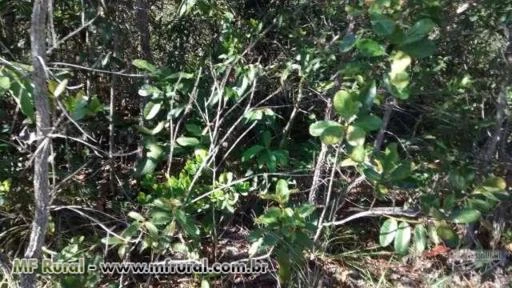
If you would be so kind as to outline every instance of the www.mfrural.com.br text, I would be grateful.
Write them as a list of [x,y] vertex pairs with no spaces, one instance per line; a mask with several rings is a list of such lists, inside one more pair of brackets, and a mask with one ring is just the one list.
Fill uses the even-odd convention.
[[98,264],[87,264],[84,258],[77,259],[79,261],[69,262],[55,261],[51,259],[14,259],[12,272],[16,274],[32,273],[51,274],[83,274],[87,271],[91,272],[99,270],[102,274],[149,274],[153,275],[174,274],[207,274],[211,273],[226,274],[238,273],[247,274],[263,274],[268,272],[268,263],[260,260],[251,259],[246,261],[228,262],[221,263],[217,262],[210,264],[207,258],[196,260],[177,260],[167,259],[163,261],[150,263],[144,262],[102,262]]

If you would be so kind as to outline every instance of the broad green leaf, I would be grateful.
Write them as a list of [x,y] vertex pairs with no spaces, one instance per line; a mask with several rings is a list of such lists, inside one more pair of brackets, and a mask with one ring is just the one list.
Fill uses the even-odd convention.
[[374,32],[378,35],[383,36],[387,36],[391,35],[394,31],[396,26],[394,21],[388,17],[380,14],[373,14],[371,17],[371,21],[373,28]]
[[151,212],[151,222],[156,225],[165,225],[169,223],[171,223],[174,218],[170,213],[169,211],[166,211],[162,209],[159,208],[152,211]]
[[393,218],[388,218],[390,219],[385,220],[382,225],[380,229],[379,238],[379,242],[382,247],[385,247],[392,243],[395,238],[397,232],[398,226],[398,225],[397,221]]
[[406,71],[409,66],[410,66],[411,62],[411,58],[406,54],[400,51],[396,53],[391,58],[391,69],[388,75],[389,77],[389,83],[395,88],[397,93],[394,94],[401,99],[408,99],[408,93],[403,93],[408,90],[409,80],[409,75]]
[[276,187],[276,194],[278,197],[280,201],[279,202],[284,204],[285,203],[287,202],[289,198],[290,192],[288,188],[288,183],[286,180],[282,179],[281,179],[277,182]]
[[410,66],[411,62],[411,58],[407,55],[404,53],[400,51],[396,53],[390,58],[391,62],[391,70],[389,74],[391,79],[395,78],[396,75],[405,72],[408,67]]
[[343,160],[340,164],[341,167],[346,167],[357,166],[359,163],[350,158],[347,158]]
[[377,182],[381,180],[382,177],[381,174],[380,174],[372,168],[371,167],[367,167],[363,169],[363,173],[366,178],[371,181]]
[[147,84],[145,84],[138,90],[138,94],[143,97],[146,97],[154,94],[159,92],[158,88],[155,87]]
[[333,104],[336,111],[343,118],[348,121],[352,116],[356,115],[359,111],[361,104],[360,102],[356,100],[353,94],[345,90],[339,90],[335,95],[333,99]]
[[153,172],[157,165],[163,153],[162,148],[155,142],[150,140],[144,145],[148,151],[146,157],[138,162],[135,169],[135,172],[140,175],[145,175]]
[[360,96],[359,94],[359,99],[363,106],[365,110],[370,110],[372,107],[375,99],[377,95],[377,91],[376,82],[374,79],[366,88],[362,90]]
[[506,183],[504,179],[500,177],[493,177],[486,179],[482,184],[482,186],[485,190],[490,191],[502,191],[506,189]]
[[156,71],[156,67],[152,64],[145,60],[141,59],[137,59],[132,62],[132,63],[134,66],[142,70],[149,71],[147,72],[155,73]]
[[389,176],[390,180],[394,181],[398,181],[403,180],[410,176],[411,174],[411,167],[412,163],[408,161],[403,161],[402,163],[393,169],[392,170]]
[[185,231],[185,235],[187,235],[191,237],[195,237],[199,235],[200,231],[198,227],[191,216],[187,216],[183,210],[177,210],[175,213],[176,219],[181,228]]
[[190,146],[196,146],[200,144],[200,142],[197,138],[191,137],[185,137],[183,136],[176,139],[176,142],[181,146],[185,146],[183,147]]
[[159,159],[163,153],[163,151],[162,149],[157,143],[153,142],[149,142],[146,144],[146,148],[150,151],[148,151],[147,156],[154,159]]
[[341,142],[344,136],[343,132],[342,127],[338,126],[330,126],[325,129],[320,136],[321,141],[325,144],[328,145],[333,145]]
[[145,219],[142,215],[134,211],[132,211],[128,213],[128,217],[129,217],[135,220],[140,221],[144,221]]
[[420,40],[427,36],[430,31],[432,30],[435,25],[435,23],[430,19],[426,18],[418,21],[406,32],[406,35],[405,40],[403,44],[407,44],[415,42]]
[[255,121],[260,120],[263,118],[264,112],[260,109],[251,109],[244,114],[244,118],[248,120],[249,121]]
[[195,124],[189,123],[190,124],[185,124],[185,126],[186,130],[195,136],[201,136],[202,134],[202,130],[200,126]]
[[158,103],[152,102],[148,102],[145,107],[144,110],[144,117],[146,120],[150,120],[154,118],[159,112],[162,106],[162,105],[159,101]]
[[208,280],[204,279],[202,279],[200,288],[210,288],[210,284],[209,284]]
[[474,198],[468,200],[469,207],[476,209],[483,213],[488,212],[496,205],[497,201],[492,200],[490,199],[486,199]]
[[277,207],[272,207],[268,209],[262,216],[258,217],[257,222],[258,222],[266,226],[274,223],[277,223],[282,214],[281,209]]
[[350,159],[351,159],[354,161],[359,163],[364,162],[366,154],[366,152],[364,146],[361,145],[361,146],[354,147],[350,155]]
[[419,224],[415,226],[414,233],[414,246],[417,253],[421,253],[426,249],[427,243],[427,231],[423,225]]
[[251,159],[261,151],[264,149],[265,149],[265,147],[260,145],[254,145],[253,147],[252,145],[249,149],[245,150],[243,154],[242,155],[242,162],[245,162]]
[[298,215],[303,218],[304,218],[312,214],[316,209],[317,208],[313,205],[309,204],[303,204],[303,205],[295,209],[297,215]]
[[453,212],[450,218],[454,223],[461,224],[466,224],[473,223],[479,220],[481,216],[481,214],[478,210],[470,208],[465,208]]
[[23,114],[29,118],[33,118],[35,113],[33,100],[31,95],[25,91],[21,93],[19,101],[20,101],[20,108]]
[[411,229],[410,225],[406,222],[400,222],[397,231],[394,242],[394,248],[395,252],[401,255],[403,255],[407,254],[410,241],[411,237]]
[[334,121],[328,120],[321,120],[323,121],[318,121],[310,125],[309,130],[309,132],[312,136],[317,137],[321,136],[325,129],[328,129],[326,128],[336,126],[341,128],[341,124],[338,123]]
[[11,84],[10,83],[10,79],[7,77],[1,76],[0,79],[0,91],[4,90],[8,90],[9,89]]
[[354,124],[354,125],[360,127],[366,131],[369,132],[379,130],[382,124],[382,120],[378,117],[374,115],[368,114],[358,118]]
[[357,41],[356,46],[359,51],[365,56],[370,57],[374,57],[381,56],[386,54],[385,49],[384,47],[375,41],[370,39],[365,39]]
[[353,125],[349,126],[347,130],[347,134],[346,138],[348,143],[353,146],[362,146],[365,142],[366,132],[361,128],[357,126]]
[[141,132],[145,134],[151,135],[155,135],[159,133],[164,127],[166,122],[162,121],[160,122],[154,127],[156,128],[151,129],[144,127],[138,126],[137,129]]
[[399,48],[406,53],[411,56],[418,58],[423,58],[428,57],[434,54],[436,50],[436,46],[434,42],[432,40],[428,39],[424,39],[419,41],[404,45],[401,45]]
[[149,222],[144,222],[143,224],[146,228],[150,234],[154,235],[158,235],[158,229],[153,223]]
[[436,230],[436,234],[443,240],[444,240],[447,245],[451,247],[455,247],[458,245],[459,239],[457,235],[449,226],[445,225],[440,225]]
[[455,207],[457,199],[456,198],[455,193],[449,193],[451,194],[447,195],[443,201],[443,210],[446,211],[450,211]]
[[341,52],[347,52],[349,51],[355,46],[356,42],[356,37],[354,34],[350,33],[343,38],[340,44],[340,48]]

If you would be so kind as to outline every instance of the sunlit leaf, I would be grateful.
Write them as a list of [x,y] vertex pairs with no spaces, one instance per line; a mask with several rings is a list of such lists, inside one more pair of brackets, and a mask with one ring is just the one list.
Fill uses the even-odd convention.
[[380,229],[379,238],[379,242],[382,247],[385,247],[392,243],[395,238],[397,231],[398,227],[398,223],[397,222],[394,218],[390,218],[383,222]]
[[411,238],[411,229],[410,225],[406,222],[400,222],[397,231],[394,242],[394,248],[395,252],[401,255],[407,254]]
[[454,211],[450,217],[450,218],[454,223],[465,224],[473,223],[479,220],[481,216],[481,214],[479,210],[468,208],[458,210]]
[[373,57],[381,56],[386,54],[385,49],[384,47],[375,41],[370,39],[368,39],[358,40],[356,46],[358,49],[364,56]]
[[348,143],[353,146],[360,146],[364,144],[365,142],[366,133],[361,127],[350,125],[347,130],[347,134],[346,138]]

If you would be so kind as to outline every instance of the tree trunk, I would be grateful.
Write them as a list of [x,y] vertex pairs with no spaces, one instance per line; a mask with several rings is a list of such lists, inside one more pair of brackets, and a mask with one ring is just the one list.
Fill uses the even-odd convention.
[[[35,0],[33,6],[31,28],[30,32],[31,42],[32,63],[34,70],[32,76],[34,87],[33,94],[36,111],[36,126],[37,130],[38,144],[34,159],[34,185],[35,213],[32,225],[29,243],[24,256],[26,258],[39,258],[40,256],[47,228],[49,212],[49,198],[48,163],[50,140],[47,136],[51,127],[45,67],[46,39],[46,35],[45,31],[47,18],[48,4],[48,0]],[[35,287],[36,278],[36,274],[24,274],[21,278],[21,287]]]

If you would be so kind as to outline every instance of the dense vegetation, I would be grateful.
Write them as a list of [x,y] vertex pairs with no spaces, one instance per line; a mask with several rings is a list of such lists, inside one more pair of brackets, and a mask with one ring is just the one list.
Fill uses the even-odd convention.
[[[468,286],[503,287],[511,282],[512,220],[509,185],[512,181],[512,120],[509,107],[512,100],[512,2],[508,0],[358,0],[350,1],[181,0],[0,0],[0,270],[5,287],[292,287],[446,287]],[[106,262],[157,262],[166,259],[210,259],[210,263],[257,260],[268,263],[273,271],[263,274],[119,275],[88,271],[83,274],[16,274],[12,262],[17,258],[47,258],[68,262],[84,258],[87,264]],[[460,256],[461,251],[468,254],[494,250],[498,258]]]

